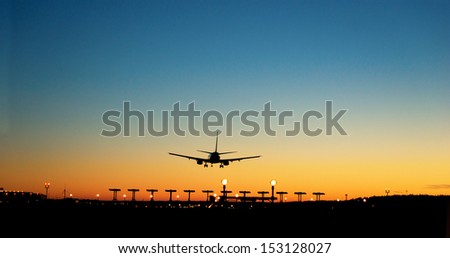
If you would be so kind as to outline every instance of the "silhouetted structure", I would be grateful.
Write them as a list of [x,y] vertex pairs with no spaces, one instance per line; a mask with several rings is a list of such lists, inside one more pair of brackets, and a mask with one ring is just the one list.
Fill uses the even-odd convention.
[[46,182],[45,181],[44,185],[46,192],[45,197],[48,198],[48,190],[50,186],[50,183]]
[[172,202],[172,193],[177,192],[177,190],[171,189],[167,189],[169,190],[165,190],[165,191],[170,193],[169,202]]
[[195,190],[185,190],[183,191],[188,193],[188,200],[186,201],[190,202],[190,194],[193,192],[195,192]]
[[121,189],[117,188],[111,188],[108,190],[113,192],[113,199],[111,200],[116,201],[117,201],[117,192],[121,191]]
[[321,198],[320,197],[321,195],[325,195],[325,193],[321,192],[315,192],[312,194],[316,196],[316,201],[320,201]]
[[[0,207],[2,207],[2,205],[32,205],[37,204],[45,200],[46,200],[46,196],[43,194],[30,192],[16,191],[7,191],[2,188],[0,188]],[[0,214],[2,214],[1,212],[0,210]]]
[[210,201],[210,193],[214,193],[213,192],[212,190],[202,190],[203,193],[206,193],[206,197],[207,195],[206,200],[207,202]]
[[135,201],[135,192],[139,192],[139,189],[128,189],[129,192],[132,192],[132,196],[131,201]]
[[[261,194],[261,201],[264,202],[264,198],[265,200],[264,195],[270,193],[267,191],[258,191],[258,194]],[[272,199],[273,201],[273,196]]]
[[273,203],[275,199],[274,193],[274,189],[277,182],[275,181],[277,180],[271,180],[271,202]]
[[246,194],[251,193],[250,191],[239,191],[239,193],[243,194],[242,201],[245,202],[246,202]]
[[295,192],[294,195],[295,193],[298,197],[298,202],[301,202],[302,200],[302,195],[305,195],[307,193],[305,192]]
[[159,191],[156,189],[148,189],[145,191],[150,192],[150,201],[154,201],[154,193]]
[[227,199],[227,195],[230,193],[231,193],[233,192],[229,190],[225,190],[220,192],[223,194],[223,198],[222,200],[224,203]]
[[283,202],[284,198],[283,200],[283,196],[284,194],[288,194],[288,193],[283,191],[278,191],[280,192],[275,192],[280,195],[280,202]]
[[[173,205],[167,201],[155,201],[117,202],[109,200],[57,199],[45,199],[45,194],[30,194],[22,192],[0,191],[0,218],[15,227],[3,227],[0,231],[0,237],[139,237],[197,237],[201,238],[218,237],[288,238],[337,237],[450,237],[450,196],[400,196],[396,195],[358,198],[343,202],[336,201],[304,202],[300,206],[297,201],[272,204],[259,202],[263,198],[258,197],[251,202],[234,202],[230,203],[195,201],[188,202],[180,201]],[[275,221],[277,226],[265,227],[261,225],[261,221]],[[164,230],[155,230],[155,223],[164,223]],[[227,230],[214,230],[211,225],[218,225]],[[116,223],[112,226],[111,221],[124,221],[127,223]],[[254,197],[247,196],[248,200]],[[59,220],[62,215],[64,220]]]
[[222,201],[225,201],[226,199],[226,193],[227,193],[226,189],[227,181],[228,183],[227,179],[222,179],[222,180],[221,182],[223,186],[223,190],[221,191],[223,195],[223,197]]

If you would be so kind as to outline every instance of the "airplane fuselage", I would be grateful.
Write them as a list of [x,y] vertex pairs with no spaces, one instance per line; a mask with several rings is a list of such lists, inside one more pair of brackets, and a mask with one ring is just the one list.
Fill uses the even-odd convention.
[[211,152],[213,153],[209,154],[209,159],[210,163],[219,163],[220,161],[220,156],[218,152]]

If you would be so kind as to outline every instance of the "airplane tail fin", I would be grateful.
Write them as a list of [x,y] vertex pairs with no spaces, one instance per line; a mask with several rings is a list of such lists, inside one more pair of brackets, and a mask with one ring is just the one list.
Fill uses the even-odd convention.
[[[218,148],[218,141],[219,131],[217,131],[216,139],[215,152],[217,152]],[[222,152],[218,154],[220,155],[223,154],[228,154],[238,152],[236,151],[230,151],[226,152]],[[207,151],[203,151],[199,150],[201,152],[205,152]]]
[[216,153],[217,151],[218,143],[218,139],[219,131],[217,130],[216,140],[215,151]]

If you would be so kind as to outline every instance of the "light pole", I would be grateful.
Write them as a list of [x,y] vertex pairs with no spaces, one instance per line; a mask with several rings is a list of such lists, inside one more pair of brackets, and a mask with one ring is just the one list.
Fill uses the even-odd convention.
[[221,184],[222,182],[223,188],[223,202],[227,201],[226,200],[226,191],[227,179],[222,179]]
[[45,185],[46,193],[46,199],[48,199],[48,190],[50,186],[50,183],[46,182],[45,181],[44,187]]
[[387,196],[388,196],[390,192],[390,188],[385,188],[386,197]]
[[273,203],[275,198],[274,195],[274,189],[277,182],[275,181],[277,180],[271,180],[271,194],[272,194],[271,198],[271,202]]
[[97,197],[97,201],[99,201],[99,196],[101,195],[97,194],[96,197]]

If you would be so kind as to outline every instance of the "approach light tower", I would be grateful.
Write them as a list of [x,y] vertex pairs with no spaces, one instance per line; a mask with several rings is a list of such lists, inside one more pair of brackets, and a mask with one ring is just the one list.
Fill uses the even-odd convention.
[[190,202],[190,196],[192,192],[195,192],[195,190],[185,190],[183,191],[188,193],[188,200],[186,201]]
[[117,192],[120,192],[121,190],[122,189],[115,188],[111,188],[108,190],[113,192],[113,199],[111,200],[116,201],[117,201]]
[[246,202],[246,194],[251,193],[250,191],[239,191],[239,193],[243,194],[242,201],[245,202]]
[[280,203],[284,202],[283,201],[283,196],[284,194],[288,194],[289,193],[282,191],[278,191],[280,192],[275,192],[280,195]]
[[150,201],[154,201],[154,193],[159,191],[156,189],[148,189],[145,191],[150,192]]
[[139,192],[139,189],[128,189],[129,192],[132,192],[132,196],[131,201],[135,201],[135,192]]
[[264,197],[265,199],[264,195],[270,193],[267,191],[258,191],[258,194],[261,194],[262,197],[261,198],[262,203],[264,203]]
[[209,202],[210,200],[209,199],[210,193],[213,193],[213,190],[202,190],[203,193],[206,193],[207,197],[206,196],[206,201]]
[[325,193],[321,192],[316,192],[312,193],[316,196],[316,201],[320,201],[321,198],[320,197],[321,195],[325,195]]
[[169,192],[170,193],[169,202],[172,202],[172,194],[175,192],[177,192],[177,190],[172,189],[169,189],[165,190],[165,192]]
[[295,192],[294,195],[295,193],[298,197],[298,202],[301,202],[302,200],[302,195],[305,195],[307,193],[305,192]]

